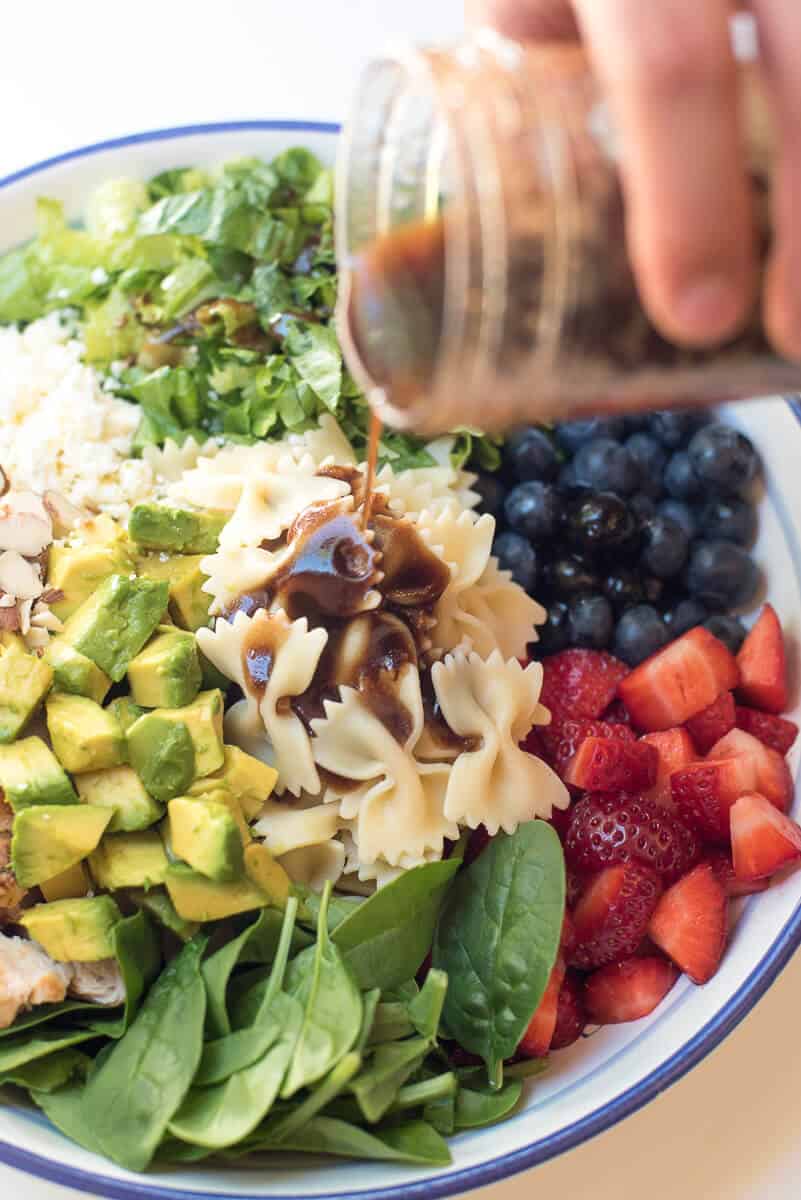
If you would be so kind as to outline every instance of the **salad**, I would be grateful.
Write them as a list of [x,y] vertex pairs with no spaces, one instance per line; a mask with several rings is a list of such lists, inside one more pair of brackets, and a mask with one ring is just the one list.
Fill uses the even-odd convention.
[[273,160],[229,163],[213,176],[183,168],[148,181],[110,180],[88,202],[85,227],[71,228],[55,202],[39,201],[37,239],[0,259],[0,971],[0,1081],[10,1102],[24,1092],[66,1136],[130,1170],[290,1151],[441,1166],[451,1161],[447,1137],[502,1119],[518,1105],[525,1083],[592,1026],[642,1019],[661,1003],[682,974],[702,986],[724,955],[730,900],[765,888],[774,874],[801,859],[801,830],[792,819],[786,654],[780,620],[768,603],[749,631],[732,611],[752,602],[759,575],[747,549],[757,525],[749,488],[760,467],[753,445],[727,425],[682,413],[519,430],[504,446],[467,430],[431,443],[386,433],[372,487],[365,467],[368,409],[344,366],[331,323],[336,291],[329,173],[302,148]]

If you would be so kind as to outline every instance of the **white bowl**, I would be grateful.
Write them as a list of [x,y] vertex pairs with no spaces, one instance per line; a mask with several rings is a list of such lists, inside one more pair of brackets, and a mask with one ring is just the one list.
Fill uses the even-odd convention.
[[[397,1195],[431,1200],[494,1182],[569,1149],[614,1124],[653,1098],[701,1060],[737,1025],[779,973],[801,941],[801,871],[745,904],[718,975],[703,988],[682,980],[651,1018],[619,1027],[610,1027],[554,1056],[549,1072],[531,1090],[522,1109],[506,1123],[452,1139],[453,1166],[436,1171],[325,1159],[285,1160],[257,1170],[204,1167],[135,1176],[69,1143],[37,1111],[7,1107],[0,1109],[0,1161],[47,1179],[94,1194],[131,1200],[215,1197],[339,1197],[356,1194],[377,1199]],[[64,200],[70,218],[79,217],[88,191],[108,177],[123,175],[146,177],[172,166],[209,165],[242,155],[272,156],[291,144],[303,143],[329,162],[334,158],[337,128],[331,124],[254,121],[161,130],[86,147],[32,166],[0,181],[0,210],[3,250],[32,235],[34,200],[40,194]],[[769,597],[781,616],[793,647],[793,696],[798,696],[797,652],[801,622],[801,411],[780,399],[732,407],[726,417],[741,426],[757,444],[765,462],[767,482],[756,555],[767,573]],[[798,747],[792,765],[798,767]]]

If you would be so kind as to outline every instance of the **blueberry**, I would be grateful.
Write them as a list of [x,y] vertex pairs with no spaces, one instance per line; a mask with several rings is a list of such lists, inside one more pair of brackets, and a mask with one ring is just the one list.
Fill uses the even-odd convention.
[[625,612],[618,622],[615,632],[613,646],[614,654],[630,666],[634,667],[662,648],[668,642],[668,633],[658,611],[649,605],[640,605]]
[[759,571],[750,555],[737,544],[720,540],[712,541],[698,541],[692,546],[687,569],[687,584],[689,592],[713,610],[722,610],[747,604],[754,597],[759,585]]
[[686,563],[689,546],[689,540],[683,528],[675,521],[668,517],[657,515],[644,523],[642,532],[643,542],[641,557],[642,564],[649,573],[661,579],[668,579],[678,574]]
[[623,418],[596,418],[559,423],[555,429],[556,440],[563,449],[574,455],[584,444],[594,439],[601,438],[619,439],[623,434],[625,426]]
[[708,618],[704,623],[705,628],[726,645],[732,654],[738,654],[746,635],[746,630],[742,622],[736,617],[723,614],[719,614]]
[[753,506],[745,500],[735,497],[710,499],[702,510],[699,520],[699,527],[702,536],[710,540],[720,539],[730,541],[742,546],[748,546],[753,542],[757,529],[757,515]]
[[697,499],[702,493],[703,489],[690,460],[688,453],[682,449],[672,455],[667,464],[663,478],[665,490],[675,499],[686,501]]
[[658,411],[651,414],[648,423],[649,432],[664,446],[670,449],[676,449],[687,441],[697,429],[704,418],[695,411],[678,409],[664,411]]
[[477,510],[482,513],[488,513],[497,519],[502,516],[506,490],[498,476],[480,472],[471,486],[472,490],[478,493],[480,498],[477,505]]
[[574,460],[575,472],[578,483],[604,491],[612,491],[622,496],[626,496],[639,489],[640,481],[640,471],[633,458],[625,447],[609,438],[598,438],[581,446]]
[[538,481],[530,481],[516,485],[507,495],[504,505],[504,510],[507,522],[516,531],[522,534],[535,543],[550,538],[556,530],[560,513],[561,503],[554,486]]
[[493,546],[493,553],[497,558],[501,569],[510,571],[514,580],[527,592],[533,592],[536,588],[538,570],[536,553],[527,540],[518,533],[507,530],[496,537]]
[[568,605],[563,601],[556,601],[549,606],[545,623],[538,628],[539,639],[535,649],[539,657],[556,653],[570,646],[570,637],[568,625]]
[[608,646],[613,632],[614,622],[611,604],[604,596],[589,594],[576,597],[569,605],[568,626],[571,644],[583,648],[601,650]]
[[690,629],[703,624],[708,615],[707,609],[697,600],[688,598],[678,602],[675,606],[664,613],[663,619],[670,636],[671,640],[679,637]]
[[639,470],[641,479],[640,486],[645,493],[657,497],[662,492],[662,478],[667,460],[666,450],[654,437],[644,432],[637,432],[628,437],[624,444]]
[[548,573],[548,582],[555,597],[568,599],[581,593],[599,591],[600,582],[597,574],[591,564],[580,555],[562,555],[551,563]]
[[660,515],[671,519],[681,526],[690,541],[696,536],[697,530],[696,518],[690,507],[682,501],[673,499],[666,499],[659,503],[657,511]]
[[628,499],[629,507],[637,519],[642,521],[655,514],[657,510],[657,506],[655,500],[644,492],[638,492]]
[[665,588],[664,581],[652,575],[644,575],[642,579],[645,598],[646,602],[650,605],[655,605],[662,601]]
[[576,474],[575,463],[572,459],[563,464],[559,472],[557,484],[560,491],[568,493],[576,493],[587,490],[585,486],[579,483]]
[[555,478],[559,469],[559,458],[552,438],[542,428],[531,426],[517,431],[508,438],[504,447],[504,461],[508,466],[513,476],[520,481],[538,480],[549,481]]
[[622,499],[613,493],[603,492],[590,492],[573,500],[568,507],[566,518],[566,530],[568,538],[580,548],[589,551],[611,550],[625,545],[630,542],[637,532],[636,519]]
[[626,566],[618,566],[606,576],[603,582],[603,591],[617,613],[621,613],[627,609],[642,604],[645,599],[645,594],[642,579],[639,572],[634,568]]
[[753,445],[747,437],[729,425],[714,423],[700,430],[693,436],[688,449],[689,457],[696,474],[708,490],[731,495],[742,494],[757,474],[759,467],[759,458]]

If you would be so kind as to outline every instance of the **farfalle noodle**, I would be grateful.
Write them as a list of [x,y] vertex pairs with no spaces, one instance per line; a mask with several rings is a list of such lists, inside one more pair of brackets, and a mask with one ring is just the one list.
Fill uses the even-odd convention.
[[570,800],[565,786],[545,763],[518,747],[537,719],[543,720],[545,712],[539,704],[543,667],[535,662],[524,669],[514,658],[505,662],[497,650],[486,661],[477,654],[457,651],[432,667],[432,681],[440,709],[449,727],[459,736],[475,742],[475,749],[464,750],[452,765],[444,808],[446,819],[474,828],[483,824],[492,836],[501,829],[511,834],[521,822],[537,817],[550,818],[553,808],[566,809]]

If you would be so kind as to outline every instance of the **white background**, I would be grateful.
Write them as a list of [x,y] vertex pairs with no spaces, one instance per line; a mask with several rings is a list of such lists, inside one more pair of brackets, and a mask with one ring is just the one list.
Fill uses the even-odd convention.
[[[334,119],[341,117],[361,62],[388,41],[401,35],[422,40],[450,38],[461,29],[462,0],[133,0],[79,0],[74,4],[57,0],[6,0],[3,9],[0,79],[0,176],[67,148],[142,129],[225,119],[283,117]],[[620,1126],[565,1157],[484,1193],[488,1200],[524,1200],[536,1189],[541,1197],[573,1199],[583,1195],[598,1200],[797,1200],[801,1173],[801,1045],[797,1036],[801,973],[799,957],[746,1021],[710,1059],[658,1100]],[[69,1200],[79,1195],[0,1167],[1,1200]]]

